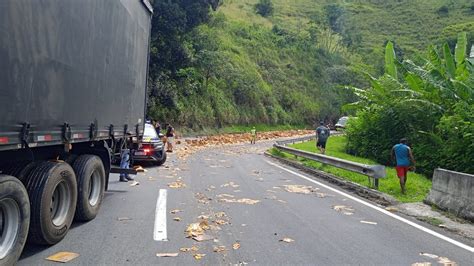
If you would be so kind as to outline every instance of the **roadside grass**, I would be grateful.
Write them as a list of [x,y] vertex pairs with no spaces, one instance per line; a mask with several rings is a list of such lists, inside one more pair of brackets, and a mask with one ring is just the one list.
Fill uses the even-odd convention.
[[420,216],[415,218],[421,221],[426,222],[434,226],[439,226],[444,223],[440,220],[436,218],[427,216]]
[[[422,175],[411,172],[408,175],[408,181],[406,187],[406,195],[401,194],[399,181],[394,167],[386,167],[388,177],[380,179],[379,184],[379,191],[391,195],[399,201],[404,203],[411,202],[420,202],[426,197],[431,187],[431,180]],[[339,177],[359,184],[364,186],[369,187],[368,177],[363,175],[313,161],[298,157],[298,158],[290,154],[281,152],[274,148],[270,151],[273,155],[290,159],[295,159],[301,162],[306,166],[314,168],[334,175]],[[371,160],[351,155],[345,152],[346,139],[345,136],[333,136],[329,138],[327,145],[326,155],[352,161],[365,164],[378,164]],[[294,148],[311,152],[320,152],[316,149],[314,141],[290,145]]]

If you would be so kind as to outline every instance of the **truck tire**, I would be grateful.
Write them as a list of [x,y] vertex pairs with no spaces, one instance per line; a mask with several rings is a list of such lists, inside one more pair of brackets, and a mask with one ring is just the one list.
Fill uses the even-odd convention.
[[30,204],[27,192],[24,186],[17,178],[6,175],[0,175],[0,265],[11,265],[15,264],[21,254],[27,239],[30,220]]
[[34,168],[37,163],[33,162],[24,161],[22,162],[14,163],[2,168],[1,169],[3,174],[13,176],[20,180],[22,182],[24,182],[26,178],[29,174],[32,169]]
[[106,175],[102,161],[98,156],[92,155],[81,155],[74,161],[73,168],[76,174],[77,181],[78,195],[77,205],[75,215],[75,220],[80,221],[89,221],[95,218],[98,213],[104,196]]
[[72,166],[75,161],[78,157],[78,155],[74,154],[69,154],[65,159],[64,157],[64,161],[70,165]]
[[166,161],[167,157],[167,153],[163,150],[163,154],[162,158],[156,161],[155,164],[156,166],[160,166],[164,164]]
[[40,162],[31,171],[26,180],[26,188],[28,192],[31,204],[31,221],[28,239],[28,242],[45,245],[49,245],[56,244],[64,238],[68,231],[73,221],[77,199],[77,187],[76,178],[73,169],[66,162]]

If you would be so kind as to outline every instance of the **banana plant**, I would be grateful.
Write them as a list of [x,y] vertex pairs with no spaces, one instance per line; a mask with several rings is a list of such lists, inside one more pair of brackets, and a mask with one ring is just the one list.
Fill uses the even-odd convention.
[[[456,103],[460,101],[470,104],[474,103],[474,67],[470,61],[466,58],[467,50],[467,38],[466,33],[459,34],[454,56],[447,43],[443,45],[442,58],[434,45],[428,48],[428,55],[423,65],[419,65],[410,60],[406,60],[399,64],[396,58],[393,43],[388,41],[385,51],[385,73],[382,77],[376,78],[369,75],[371,88],[363,89],[349,87],[355,94],[359,96],[360,101],[355,103],[349,104],[344,107],[346,109],[354,109],[352,108],[365,109],[372,108],[372,105],[387,105],[394,101],[410,104],[418,104],[431,106],[443,111],[448,111],[452,109]],[[401,73],[398,69],[399,66],[403,68]],[[403,72],[403,76],[398,76]]]

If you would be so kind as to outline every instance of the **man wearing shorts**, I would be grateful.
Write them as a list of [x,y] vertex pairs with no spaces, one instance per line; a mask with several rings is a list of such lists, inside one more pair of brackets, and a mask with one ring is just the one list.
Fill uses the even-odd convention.
[[405,185],[407,181],[407,174],[410,168],[410,160],[413,165],[414,170],[415,160],[412,151],[408,145],[407,147],[407,140],[404,138],[402,138],[399,144],[394,145],[391,152],[392,160],[396,159],[396,169],[398,178],[399,178],[401,189],[402,194],[405,194]]
[[320,122],[320,126],[316,129],[316,138],[317,140],[316,145],[319,149],[322,154],[325,154],[326,144],[328,137],[329,139],[330,133],[330,129],[326,127],[325,127],[323,122]]

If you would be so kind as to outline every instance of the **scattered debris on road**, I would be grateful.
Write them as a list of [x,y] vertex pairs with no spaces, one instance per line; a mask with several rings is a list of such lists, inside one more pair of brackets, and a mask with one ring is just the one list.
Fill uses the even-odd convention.
[[200,260],[201,259],[205,256],[207,255],[205,254],[194,254],[193,256],[196,260]]
[[211,198],[206,195],[202,193],[199,193],[199,192],[195,194],[195,198],[197,199],[199,203],[206,204],[207,204],[213,199]]
[[193,223],[188,225],[187,229],[185,231],[187,235],[187,238],[190,238],[205,234],[204,233],[204,231],[209,230],[210,228],[207,222],[208,221],[202,221],[198,223]]
[[303,194],[309,194],[319,189],[317,188],[313,188],[312,186],[296,185],[284,185],[285,189],[287,192]]
[[55,262],[66,263],[78,257],[79,257],[79,255],[78,253],[68,252],[58,252],[46,258],[46,260]]
[[229,187],[229,186],[233,188],[236,188],[240,186],[241,185],[238,185],[233,182],[231,182],[221,185],[221,187]]
[[181,218],[179,217],[174,217],[173,220],[175,221],[179,221],[177,222],[181,221]]
[[386,207],[385,210],[392,212],[397,212],[398,210],[398,208],[390,206],[388,207]]
[[226,197],[231,198],[235,198],[235,196],[234,195],[226,194],[220,194],[216,196],[219,198],[225,198]]
[[355,210],[351,207],[342,205],[337,205],[333,206],[333,209],[344,214],[345,215],[352,215],[354,211]]
[[117,220],[122,222],[123,221],[128,221],[132,220],[132,218],[126,217],[118,217]]
[[156,256],[159,257],[176,257],[180,254],[178,253],[157,253]]
[[183,252],[193,251],[194,252],[198,251],[200,249],[196,246],[192,246],[191,248],[183,248],[185,247],[180,248],[180,251]]
[[173,188],[181,188],[186,187],[186,184],[181,181],[182,180],[177,180],[177,181],[169,183],[168,182],[168,187]]
[[366,221],[362,220],[363,221],[359,221],[364,224],[377,225],[377,223],[375,222]]
[[446,257],[443,257],[433,254],[421,252],[419,255],[424,256],[429,258],[438,260],[438,263],[443,265],[446,266],[453,266],[457,265],[457,263],[453,261]]
[[200,242],[212,240],[214,239],[214,237],[209,235],[203,234],[196,236],[192,238],[194,240],[198,242]]
[[290,238],[286,237],[278,241],[282,242],[291,243],[295,241],[296,240],[294,240]]
[[138,181],[133,181],[130,185],[131,187],[136,186],[140,184]]
[[224,225],[229,224],[229,222],[224,220],[219,219],[219,220],[214,221],[214,223],[216,223],[218,225]]
[[[198,151],[206,148],[211,147],[226,145],[230,145],[242,143],[249,143],[252,137],[251,137],[250,133],[242,133],[240,134],[225,134],[210,136],[203,137],[195,139],[189,139],[180,145],[177,145],[176,149],[176,153],[178,158],[184,161],[192,154]],[[315,133],[310,130],[291,130],[289,131],[281,131],[263,132],[259,133],[258,138],[260,140],[267,140],[280,138],[285,137],[289,137],[302,136]],[[225,160],[219,160],[220,163],[225,163]],[[206,158],[207,161],[211,161],[213,159]],[[232,166],[224,166],[228,168]],[[228,154],[233,155],[233,152]]]
[[214,252],[219,253],[224,252],[226,251],[226,247],[224,246],[214,246],[213,249]]
[[233,244],[232,247],[235,251],[236,250],[240,248],[241,246],[241,244],[237,242]]
[[214,214],[215,216],[216,217],[221,218],[227,216],[225,212],[218,212]]
[[181,212],[182,212],[182,210],[176,209],[170,211],[171,214],[175,214]]
[[135,165],[137,166],[133,166],[133,169],[138,172],[146,172],[148,171],[141,166],[139,165]]
[[255,200],[246,198],[238,199],[234,199],[222,198],[218,200],[220,201],[218,202],[233,203],[240,203],[249,205],[253,205],[260,202],[260,200]]

